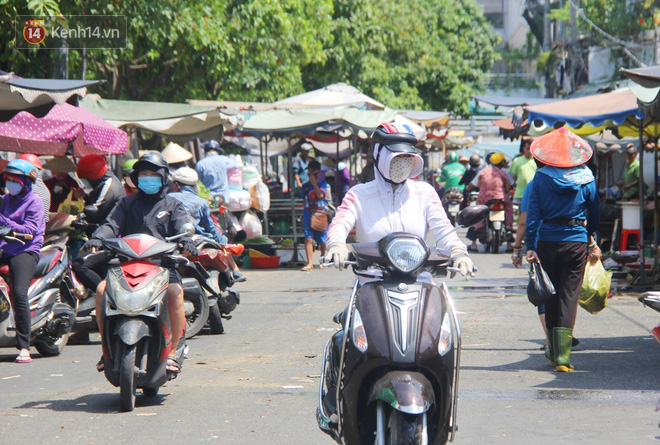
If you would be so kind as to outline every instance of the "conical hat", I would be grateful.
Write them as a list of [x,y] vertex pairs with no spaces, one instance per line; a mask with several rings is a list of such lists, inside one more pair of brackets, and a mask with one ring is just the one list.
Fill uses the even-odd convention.
[[170,142],[162,152],[163,156],[169,164],[175,164],[183,162],[192,159],[193,154],[176,143]]
[[534,158],[547,165],[555,167],[568,168],[581,165],[589,161],[593,154],[593,150],[585,140],[563,127],[550,132],[540,137],[531,144],[531,153]]

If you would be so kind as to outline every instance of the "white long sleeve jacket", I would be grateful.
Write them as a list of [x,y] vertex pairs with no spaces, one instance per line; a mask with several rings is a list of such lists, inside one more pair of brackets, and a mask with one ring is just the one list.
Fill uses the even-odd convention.
[[351,230],[355,225],[359,242],[374,242],[393,232],[407,232],[425,238],[429,229],[433,232],[436,241],[441,240],[438,247],[449,252],[455,247],[466,249],[465,244],[461,242],[448,219],[437,193],[429,183],[407,180],[394,190],[376,171],[376,180],[363,184],[359,184],[351,188],[344,198],[336,213],[328,230],[327,244],[344,243]]

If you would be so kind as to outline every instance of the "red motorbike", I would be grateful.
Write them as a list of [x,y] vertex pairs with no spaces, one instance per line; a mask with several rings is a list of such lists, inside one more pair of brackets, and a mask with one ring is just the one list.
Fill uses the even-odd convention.
[[212,239],[199,235],[194,235],[193,239],[199,251],[198,255],[191,258],[191,262],[202,267],[204,271],[197,269],[198,275],[194,272],[198,280],[206,292],[209,307],[208,322],[211,333],[216,334],[224,333],[223,319],[229,320],[233,317],[230,314],[240,302],[240,295],[239,291],[231,289],[236,282],[232,275],[230,256],[239,256],[243,251],[244,245],[236,245],[222,246]]
[[[169,268],[177,264],[187,264],[189,260],[177,254],[178,244],[170,242],[183,236],[192,236],[195,228],[190,224],[185,224],[184,233],[168,238],[164,241],[145,234],[135,234],[120,238],[103,240],[104,248],[117,256],[111,262],[112,266],[107,275],[107,282],[102,310],[105,314],[105,321],[102,330],[103,366],[106,377],[111,384],[120,387],[120,406],[122,411],[133,411],[137,388],[141,388],[146,396],[155,396],[162,385],[175,376],[167,372],[166,365],[172,346],[172,335],[168,312],[167,295],[169,280]],[[181,339],[175,354],[180,367],[185,356],[185,340]],[[194,281],[193,278],[183,278],[183,286],[185,291],[187,281]]]
[[[31,316],[31,328],[30,341],[43,356],[52,356],[59,355],[65,347],[76,318],[76,303],[60,292],[60,285],[68,269],[68,253],[67,246],[61,242],[42,247],[35,273],[29,288],[28,297]],[[16,332],[12,307],[10,303],[9,266],[3,265],[0,269],[0,347],[16,347]],[[31,239],[32,235],[16,233],[4,227],[0,232],[0,237],[9,242],[20,242]]]

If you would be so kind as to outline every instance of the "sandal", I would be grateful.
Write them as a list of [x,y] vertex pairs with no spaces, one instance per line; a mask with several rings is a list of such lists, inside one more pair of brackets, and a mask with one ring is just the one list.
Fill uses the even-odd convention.
[[178,362],[174,356],[168,356],[166,364],[166,370],[168,374],[172,376],[172,378],[175,378],[181,371],[181,367]]
[[97,361],[96,368],[97,372],[103,372],[105,367],[105,364],[103,354],[98,362]]
[[19,353],[15,360],[15,363],[29,363],[33,362],[33,360],[29,354],[28,352],[28,355],[24,355]]
[[473,248],[470,246],[468,246],[467,249],[468,252],[478,253],[479,252],[478,248]]
[[314,266],[312,265],[307,265],[305,266],[299,270],[303,271],[309,271],[314,269]]

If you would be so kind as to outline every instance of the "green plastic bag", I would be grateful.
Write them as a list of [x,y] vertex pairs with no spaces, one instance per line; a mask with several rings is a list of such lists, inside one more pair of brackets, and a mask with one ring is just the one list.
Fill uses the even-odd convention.
[[593,265],[588,260],[585,269],[585,275],[579,297],[579,305],[584,309],[593,314],[596,314],[606,307],[610,289],[612,272],[605,270],[600,260]]

